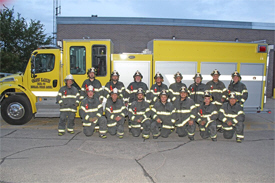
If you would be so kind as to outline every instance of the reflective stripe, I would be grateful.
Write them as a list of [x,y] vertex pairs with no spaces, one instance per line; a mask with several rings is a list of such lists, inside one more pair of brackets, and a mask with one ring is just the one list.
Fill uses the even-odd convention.
[[224,122],[228,121],[226,120],[228,119],[224,117],[222,120]]
[[65,112],[76,112],[76,110],[75,109],[67,108],[62,108],[64,109],[60,109],[60,111]]
[[173,126],[166,125],[162,125],[162,128],[169,129],[173,129]]
[[63,102],[64,101],[60,100],[58,102],[59,104]]
[[107,130],[99,130],[99,133],[102,134],[106,134],[107,132]]
[[245,138],[243,137],[245,136],[241,135],[236,134],[236,137],[239,138]]
[[217,138],[217,134],[213,136],[210,137],[213,138]]
[[66,95],[68,96],[63,95],[63,96],[60,97],[63,98],[77,98],[77,95]]
[[236,118],[238,115],[243,114],[245,113],[242,111],[238,111],[238,114],[226,114],[224,110],[225,109],[220,109],[220,113],[221,111],[223,113],[225,117]]
[[190,110],[177,110],[174,112],[179,113],[190,113],[192,111]]
[[233,130],[233,127],[223,127],[223,129],[229,131],[229,130]]
[[171,115],[172,112],[159,111],[155,112],[158,114],[156,115],[164,115],[168,116]]
[[124,135],[124,132],[120,133],[118,132],[117,133],[119,136],[122,135],[120,136]]
[[74,131],[74,129],[67,128],[69,129],[66,130],[70,132]]
[[117,122],[112,123],[106,125],[109,127],[112,127],[117,125]]
[[83,123],[83,126],[91,126],[91,123]]
[[188,133],[189,136],[194,136],[195,133]]
[[[87,109],[83,106],[81,106],[81,109],[86,113],[93,112],[97,112],[98,111],[100,107],[97,108]],[[102,108],[102,105],[101,106]]]
[[223,93],[223,90],[218,89],[214,89],[209,91],[212,93]]
[[200,131],[205,131],[207,129],[204,128],[200,128]]
[[215,114],[219,114],[218,113],[217,111],[214,111],[210,114],[200,115],[202,114],[198,113],[201,117],[206,118],[210,117]]
[[181,127],[185,125],[190,119],[190,117],[189,117],[181,123],[180,124],[176,124],[177,127]]
[[58,132],[65,132],[65,129],[58,129]]
[[89,119],[89,115],[86,115],[85,118],[85,120],[88,120]]
[[194,92],[194,91],[189,94],[195,95],[193,94],[204,95],[204,92],[202,91],[198,91]]
[[233,119],[234,124],[235,123],[237,123],[239,122],[235,119]]
[[139,124],[137,125],[131,125],[132,128],[140,128],[142,126]]
[[217,101],[213,101],[212,103],[216,105],[222,105],[222,103]]

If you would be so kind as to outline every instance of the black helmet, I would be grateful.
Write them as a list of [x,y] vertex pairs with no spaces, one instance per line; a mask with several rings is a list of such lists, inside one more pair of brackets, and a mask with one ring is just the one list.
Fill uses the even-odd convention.
[[96,71],[94,67],[93,67],[89,69],[88,69],[87,74],[88,76],[90,72],[92,72],[96,73]]
[[228,98],[231,99],[237,99],[236,93],[234,92],[230,92]]
[[211,74],[212,77],[214,75],[217,74],[220,76],[221,75],[219,71],[217,69],[213,70],[213,72]]
[[140,76],[142,80],[143,76],[138,70],[137,70],[133,76],[134,79],[136,75],[137,76]]
[[168,96],[168,92],[164,89],[160,92],[159,96],[164,95]]
[[238,71],[234,71],[236,72],[232,73],[231,77],[232,75],[232,79],[234,76],[238,76],[241,80],[241,76],[239,72]]
[[188,93],[188,91],[186,87],[182,86],[180,89],[180,93],[183,92]]
[[143,89],[142,88],[138,88],[137,90],[137,94],[136,92],[137,96],[139,94],[143,94],[144,96],[145,93]]
[[195,81],[195,78],[200,77],[202,79],[203,79],[202,75],[200,73],[196,73],[194,77],[193,78]]
[[119,77],[120,76],[118,72],[115,70],[111,73],[111,77],[114,76],[118,76]]
[[181,77],[181,80],[183,78],[182,74],[179,72],[178,72],[174,75],[174,79],[178,78],[176,77]]
[[163,79],[162,73],[161,75],[158,71],[154,77],[155,80],[157,77],[161,77],[159,78]]

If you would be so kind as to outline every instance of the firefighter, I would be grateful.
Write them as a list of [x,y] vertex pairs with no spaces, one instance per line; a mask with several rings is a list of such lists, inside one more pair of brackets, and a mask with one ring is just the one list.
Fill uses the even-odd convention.
[[184,137],[188,135],[188,136],[190,140],[194,140],[194,138],[196,126],[195,121],[194,123],[196,116],[196,112],[197,110],[194,101],[188,97],[188,91],[186,86],[182,86],[179,91],[180,95],[178,96],[181,98],[177,98],[174,103],[174,104],[176,111],[176,120],[175,124],[176,128],[176,133],[177,133],[179,137]]
[[[137,70],[133,76],[134,80],[134,82],[130,83],[127,88],[126,91],[126,95],[127,99],[126,100],[126,104],[128,101],[128,104],[129,108],[133,101],[137,101],[137,94],[138,88],[142,88],[145,92],[146,95],[149,91],[147,85],[143,82],[141,81],[143,77],[143,75]],[[132,128],[131,121],[132,120],[128,120],[128,124],[129,132],[131,132],[131,126]]]
[[225,139],[232,139],[235,132],[236,132],[236,141],[239,143],[241,143],[244,138],[244,125],[245,115],[241,106],[237,101],[238,101],[237,96],[234,92],[231,92],[229,95],[229,102],[225,102],[222,106],[219,112],[219,118],[223,123],[223,135]]
[[229,85],[228,88],[228,92],[231,93],[229,92],[234,92],[236,95],[238,102],[241,106],[242,108],[244,104],[248,97],[248,91],[246,85],[241,82],[241,76],[239,72],[235,71],[236,72],[232,73],[232,80]]
[[149,105],[145,100],[144,97],[145,93],[143,89],[142,88],[138,88],[136,93],[137,97],[136,95],[137,100],[133,101],[131,105],[129,107],[129,119],[131,122],[131,132],[134,137],[138,137],[140,135],[141,131],[141,127],[143,127],[142,133],[142,137],[145,139],[149,139],[150,135],[150,127],[151,123],[150,114],[151,113]]
[[125,88],[123,83],[119,81],[119,76],[120,76],[118,72],[115,69],[111,74],[111,78],[109,82],[106,83],[104,90],[104,96],[107,100],[110,96],[110,94],[114,88],[117,88],[119,95],[119,96],[125,103],[125,98],[124,100],[125,94]]
[[216,121],[218,118],[218,111],[216,106],[211,102],[213,101],[212,96],[209,91],[205,91],[204,97],[204,101],[202,105],[198,107],[198,119],[200,132],[200,136],[204,139],[211,137],[212,141],[217,141],[217,134]]
[[87,96],[82,101],[80,105],[79,112],[80,117],[82,118],[83,126],[83,133],[87,136],[92,136],[96,125],[99,125],[99,136],[104,139],[108,137],[106,136],[107,128],[107,122],[106,118],[102,116],[103,111],[102,107],[103,108],[101,103],[97,97],[95,97],[95,88],[91,85],[90,85],[86,88]]
[[133,76],[134,80],[134,82],[131,82],[128,86],[126,90],[127,95],[128,99],[128,105],[130,106],[133,101],[137,101],[137,92],[139,88],[142,88],[146,95],[149,91],[148,90],[148,86],[143,82],[142,81],[143,75],[138,71],[137,70]]
[[190,98],[194,100],[196,107],[198,107],[203,103],[204,99],[205,84],[202,83],[202,79],[203,79],[201,74],[200,73],[196,73],[194,77],[193,76],[194,82],[194,83],[189,86],[188,89]]
[[124,124],[125,118],[127,111],[126,107],[124,104],[122,99],[120,98],[119,97],[118,89],[117,88],[113,88],[110,94],[111,97],[108,98],[106,104],[105,110],[105,114],[107,119],[107,123],[108,131],[111,135],[117,135],[120,139],[123,138],[124,132]]
[[[213,79],[206,84],[205,90],[209,91],[211,95],[212,101],[211,103],[215,104],[217,108],[217,111],[219,111],[219,110],[226,99],[227,94],[227,90],[223,82],[219,80],[220,73],[216,68],[211,74],[211,75]],[[216,121],[217,126],[217,130],[220,132],[222,132],[222,122],[218,120]]]
[[80,100],[83,100],[87,95],[86,90],[88,86],[92,85],[94,89],[94,97],[99,99],[99,100],[102,104],[103,98],[103,92],[101,82],[95,78],[96,72],[94,67],[88,69],[87,74],[88,79],[85,80],[82,85],[80,94]]
[[153,107],[156,102],[159,101],[159,95],[162,90],[166,90],[167,93],[168,91],[168,87],[163,82],[163,78],[162,73],[161,75],[158,71],[154,77],[155,81],[155,84],[152,85],[150,91],[148,99],[147,99],[150,104],[150,107]]
[[151,131],[153,135],[153,138],[156,139],[160,136],[164,137],[162,138],[167,138],[171,132],[173,128],[174,130],[175,118],[176,118],[175,113],[175,109],[174,105],[170,102],[167,101],[168,97],[168,94],[166,90],[164,88],[160,93],[159,98],[161,99],[160,100],[156,102],[151,110],[152,114],[151,113],[152,116]]
[[56,99],[60,106],[60,118],[58,128],[58,135],[61,136],[65,134],[66,122],[68,119],[67,128],[67,132],[71,134],[74,134],[74,122],[75,114],[77,111],[77,107],[79,104],[79,99],[80,95],[77,89],[73,86],[72,85],[74,81],[73,76],[70,74],[69,76],[68,74],[64,80],[66,84],[65,86],[61,87],[59,91]]
[[177,98],[180,98],[180,89],[183,87],[187,88],[187,86],[183,83],[182,82],[183,77],[181,73],[178,72],[174,75],[175,83],[171,84],[169,87],[169,97],[173,103]]

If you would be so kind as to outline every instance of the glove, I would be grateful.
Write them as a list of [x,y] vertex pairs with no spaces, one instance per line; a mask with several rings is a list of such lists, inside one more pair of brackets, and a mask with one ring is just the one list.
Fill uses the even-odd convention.
[[93,122],[95,121],[99,118],[96,117],[92,117],[88,119],[90,120],[88,121]]

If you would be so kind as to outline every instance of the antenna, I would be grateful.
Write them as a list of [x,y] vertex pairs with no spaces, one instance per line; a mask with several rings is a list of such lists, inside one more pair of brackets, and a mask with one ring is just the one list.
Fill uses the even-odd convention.
[[57,24],[56,20],[57,16],[61,14],[61,0],[53,0],[53,37],[52,44],[55,45],[56,45],[57,33]]

